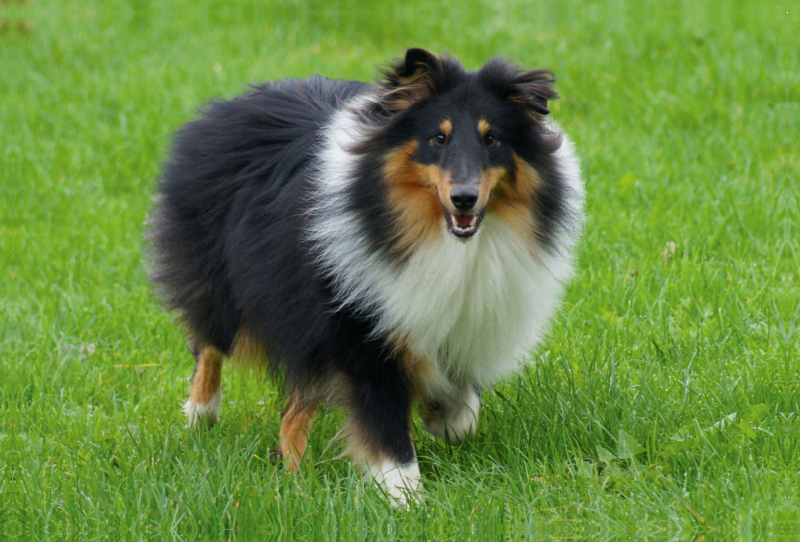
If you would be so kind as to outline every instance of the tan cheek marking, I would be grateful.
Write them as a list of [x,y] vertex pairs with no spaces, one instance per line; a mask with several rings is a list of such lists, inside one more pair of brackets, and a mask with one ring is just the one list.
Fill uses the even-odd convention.
[[541,179],[537,171],[529,164],[514,153],[515,169],[513,174],[509,172],[499,178],[493,192],[493,197],[488,210],[509,223],[522,235],[529,235],[534,232],[536,227],[535,220],[531,210],[537,191],[541,184]]
[[449,137],[452,131],[452,125],[451,121],[446,119],[440,124],[439,128],[442,134]]
[[449,172],[440,168],[441,167],[429,165],[430,166],[425,166],[425,174],[431,179],[433,184],[436,188],[439,202],[444,205],[449,212],[453,213],[457,212],[450,202],[450,193],[452,189],[452,185]]
[[441,219],[441,212],[437,197],[440,181],[436,174],[429,169],[433,166],[423,166],[415,162],[412,157],[418,142],[413,141],[388,156],[384,166],[384,177],[388,185],[390,206],[394,210],[398,224],[395,242],[396,250],[407,253],[439,232],[438,224]]
[[485,207],[489,201],[490,196],[495,188],[503,177],[508,175],[507,169],[500,167],[487,169],[481,172],[481,179],[479,187],[479,197],[477,206],[480,210]]
[[484,136],[488,133],[491,128],[491,126],[489,122],[484,119],[481,119],[478,124],[478,130],[481,135]]
[[536,170],[527,162],[514,153],[514,159],[516,168],[515,185],[520,198],[530,201],[534,197],[536,192],[541,185],[541,178]]

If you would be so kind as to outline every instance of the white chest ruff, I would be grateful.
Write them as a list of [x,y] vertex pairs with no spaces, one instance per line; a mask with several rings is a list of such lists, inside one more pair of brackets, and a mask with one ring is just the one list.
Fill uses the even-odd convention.
[[[452,379],[479,385],[488,385],[519,370],[530,357],[530,351],[545,334],[550,319],[558,307],[566,282],[572,274],[571,252],[577,229],[565,227],[556,231],[558,254],[532,247],[529,241],[521,238],[508,224],[494,216],[487,215],[478,234],[464,243],[447,232],[443,217],[441,236],[416,249],[406,262],[399,265],[384,254],[371,250],[359,218],[347,205],[357,158],[349,151],[361,131],[352,115],[342,112],[335,117],[328,130],[328,137],[319,154],[319,171],[314,202],[311,208],[311,238],[317,247],[319,264],[333,277],[340,303],[362,307],[378,316],[378,332],[395,334],[403,338],[414,353],[433,362],[437,370],[430,385],[434,388],[447,387]],[[573,195],[567,202],[576,215],[581,215],[583,195],[579,166],[571,141],[565,136],[564,143],[556,154]]]
[[508,225],[492,216],[487,216],[478,235],[464,244],[445,231],[444,223],[441,237],[416,251],[399,274],[379,273],[375,291],[379,298],[382,331],[393,331],[404,337],[413,352],[434,361],[446,375],[471,383],[487,385],[518,370],[529,357],[529,351],[545,333],[549,320],[558,306],[563,289],[562,281],[572,273],[569,264],[545,254],[533,254],[530,247]]

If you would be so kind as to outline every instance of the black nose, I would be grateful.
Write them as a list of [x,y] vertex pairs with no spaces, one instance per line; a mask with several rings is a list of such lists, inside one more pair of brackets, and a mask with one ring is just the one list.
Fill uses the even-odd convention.
[[477,188],[470,187],[456,186],[451,191],[450,199],[456,209],[463,212],[471,210],[474,207],[478,200],[478,192]]

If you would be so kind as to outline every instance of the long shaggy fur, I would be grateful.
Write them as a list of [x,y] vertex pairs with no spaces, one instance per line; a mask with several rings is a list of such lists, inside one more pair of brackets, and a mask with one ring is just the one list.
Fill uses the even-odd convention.
[[[165,164],[149,226],[150,277],[168,308],[178,310],[191,339],[199,367],[207,382],[219,382],[217,365],[203,365],[213,352],[228,356],[255,344],[263,362],[284,375],[291,406],[282,426],[282,442],[303,443],[318,403],[331,402],[348,410],[352,455],[399,500],[418,487],[419,473],[410,436],[411,405],[420,400],[427,428],[439,436],[458,440],[474,433],[474,427],[447,427],[478,423],[479,390],[521,369],[545,334],[572,271],[572,254],[582,223],[583,188],[574,145],[547,116],[554,78],[548,70],[525,71],[503,60],[492,60],[477,72],[467,73],[456,60],[413,49],[385,69],[378,85],[315,77],[266,83],[233,100],[213,102],[176,134],[170,159]],[[192,417],[218,407],[219,393],[196,380],[192,389]],[[197,397],[214,397],[214,406],[195,404]],[[301,460],[304,449],[280,450]]]

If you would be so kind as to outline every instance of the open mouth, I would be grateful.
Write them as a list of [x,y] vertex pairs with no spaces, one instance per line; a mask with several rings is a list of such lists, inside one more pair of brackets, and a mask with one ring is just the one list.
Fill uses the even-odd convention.
[[472,214],[462,214],[452,213],[445,209],[445,214],[450,232],[457,237],[462,238],[468,238],[473,236],[478,230],[484,213]]

